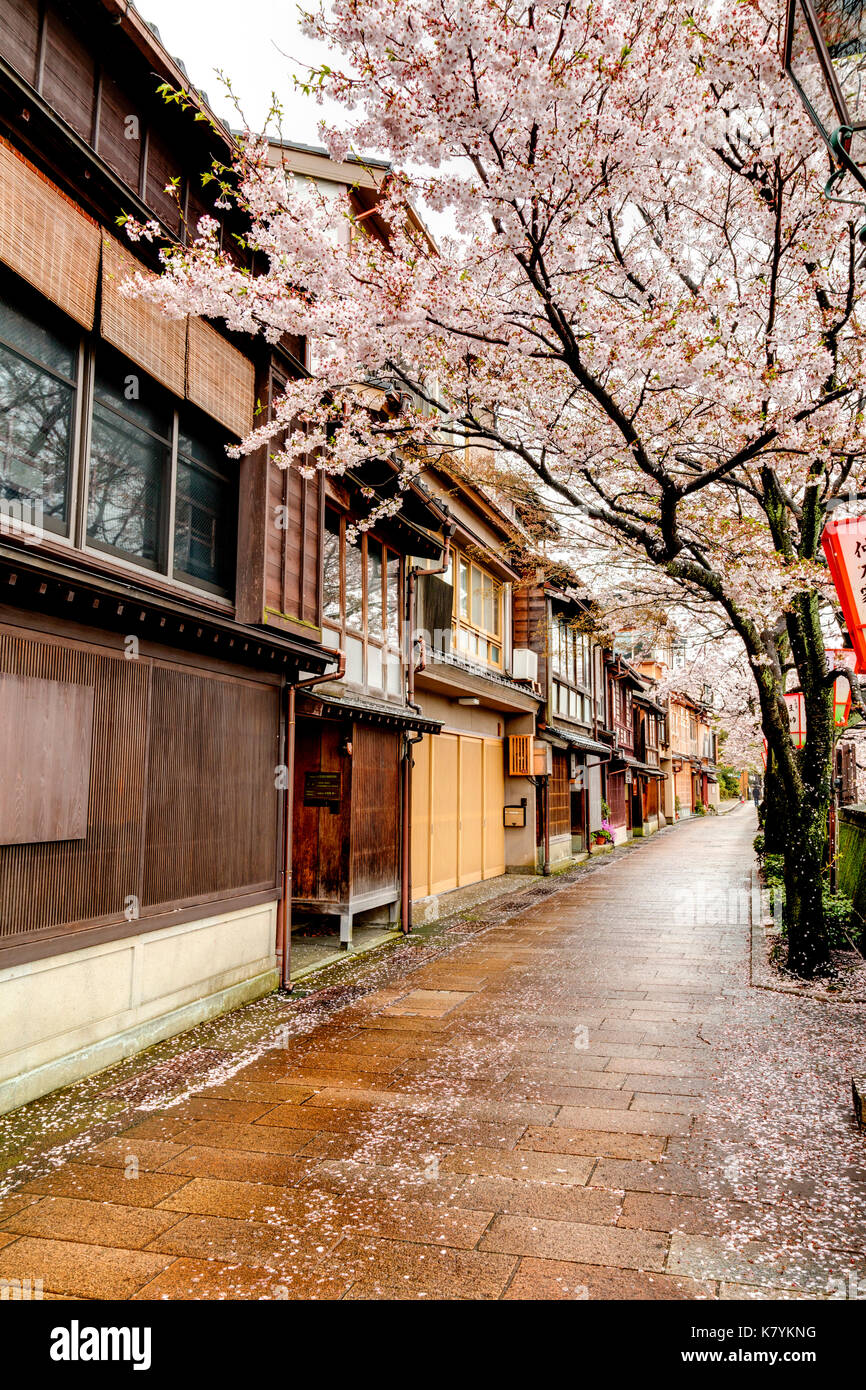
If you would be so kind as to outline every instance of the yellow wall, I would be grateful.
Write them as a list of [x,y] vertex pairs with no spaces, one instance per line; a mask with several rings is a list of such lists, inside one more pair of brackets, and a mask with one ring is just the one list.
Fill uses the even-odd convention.
[[415,747],[412,792],[412,897],[422,898],[505,873],[505,839],[503,823],[504,787],[504,757],[503,740],[446,733],[426,737]]

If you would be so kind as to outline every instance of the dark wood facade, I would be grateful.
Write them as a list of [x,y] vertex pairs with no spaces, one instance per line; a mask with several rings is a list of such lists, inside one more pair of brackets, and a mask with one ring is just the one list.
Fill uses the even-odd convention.
[[[184,909],[278,894],[277,840],[278,800],[272,771],[280,758],[280,677],[243,671],[164,648],[146,647],[131,661],[122,638],[76,626],[40,625],[9,608],[0,610],[0,691],[6,677],[67,684],[90,692],[93,701],[86,828],[80,836],[0,845],[0,963],[70,947],[72,940],[89,942],[164,925]],[[39,792],[27,779],[27,763],[21,794],[33,799]],[[60,746],[52,749],[52,761],[59,762],[67,755]]]
[[443,521],[438,509],[418,490],[409,491],[400,520],[392,518],[365,532],[355,528],[365,511],[364,488],[394,486],[394,470],[383,463],[361,477],[327,481],[322,536],[321,589],[322,641],[329,650],[342,652],[344,670],[340,680],[298,697],[293,788],[293,830],[292,902],[295,913],[339,918],[340,944],[349,947],[356,915],[385,908],[389,921],[396,922],[401,889],[405,758],[411,756],[410,730],[436,733],[439,725],[407,706],[406,573],[415,555],[436,559],[444,543],[433,529]]
[[590,830],[600,827],[604,768],[610,753],[601,736],[605,730],[607,705],[603,649],[592,633],[590,601],[575,588],[537,581],[517,588],[514,595],[514,622],[515,644],[525,645],[537,654],[539,691],[544,703],[539,718],[539,736],[552,745],[552,769],[547,800],[548,836],[544,837],[544,798],[539,799],[538,836],[539,850],[551,839],[567,840],[569,853],[583,853],[590,848]]
[[[392,728],[377,727],[351,718],[351,711],[348,718],[299,718],[296,728],[294,798],[293,869],[293,903],[297,911],[339,916],[343,941],[350,941],[353,914],[384,905],[390,908],[390,920],[396,920],[399,894],[400,798],[400,768],[401,740]],[[339,798],[324,804],[324,797],[339,790]],[[322,773],[338,780],[323,784]]]
[[[158,84],[181,85],[185,77],[134,11],[111,0],[0,0],[0,380],[5,435],[0,457],[0,518],[37,503],[43,520],[36,535],[0,523],[0,707],[31,711],[19,717],[19,743],[0,741],[0,778],[14,778],[17,805],[0,842],[0,966],[278,897],[282,887],[280,767],[286,763],[285,686],[327,671],[335,658],[321,646],[322,482],[275,468],[265,451],[234,463],[224,453],[252,424],[255,399],[266,409],[289,375],[304,373],[305,344],[287,340],[275,350],[196,321],[170,321],[116,292],[122,276],[154,255],[146,244],[124,246],[115,224],[121,213],[157,218],[181,239],[209,207],[199,176],[229,151],[229,134],[159,97]],[[46,712],[75,745],[78,767],[49,779],[45,767],[72,762],[57,736],[43,761],[22,755]],[[177,177],[180,206],[163,190]]]

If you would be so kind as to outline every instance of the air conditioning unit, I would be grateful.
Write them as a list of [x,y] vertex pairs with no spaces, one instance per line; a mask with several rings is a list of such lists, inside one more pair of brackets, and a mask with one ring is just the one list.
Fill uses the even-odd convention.
[[535,739],[533,751],[533,776],[551,776],[553,771],[553,750],[551,744]]
[[533,682],[537,681],[538,667],[537,653],[529,649],[523,648],[513,649],[512,658],[512,676],[514,680]]

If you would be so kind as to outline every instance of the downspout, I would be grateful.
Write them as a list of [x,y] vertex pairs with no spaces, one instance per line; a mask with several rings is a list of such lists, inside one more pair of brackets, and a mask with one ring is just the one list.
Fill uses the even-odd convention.
[[[411,930],[411,775],[413,764],[412,747],[424,737],[417,732],[415,736],[405,735],[402,766],[401,847],[401,899],[400,920],[402,933],[407,936]],[[415,665],[414,660],[415,638],[416,578],[417,574],[432,575],[445,573],[450,565],[450,549],[455,523],[449,519],[444,526],[444,546],[441,563],[435,568],[420,570],[410,564],[407,574],[406,620],[407,676],[407,706],[418,713],[422,712],[415,701]],[[426,657],[418,669],[423,670],[426,665]]]
[[323,682],[340,680],[345,673],[345,652],[337,651],[337,669],[286,685],[285,728],[286,784],[283,801],[281,895],[278,905],[276,943],[277,954],[280,964],[280,988],[287,991],[292,990],[290,970],[291,939],[292,847],[295,735],[295,714],[296,692]]
[[544,842],[544,859],[542,872],[544,876],[550,876],[550,776],[544,776],[543,781],[543,820]]

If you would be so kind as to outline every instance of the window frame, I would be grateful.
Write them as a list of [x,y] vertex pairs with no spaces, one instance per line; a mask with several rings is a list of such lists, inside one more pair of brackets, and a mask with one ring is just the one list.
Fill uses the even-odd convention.
[[[455,652],[458,656],[482,664],[500,672],[504,671],[505,655],[505,584],[489,570],[458,547],[452,545],[450,579],[453,591],[452,626]],[[491,585],[496,629],[486,627],[483,620],[485,603],[485,579]],[[467,616],[462,611],[462,571],[467,571]],[[464,650],[459,640],[462,632],[475,642],[475,650]],[[482,622],[475,622],[474,597],[479,592]],[[490,656],[490,648],[498,649],[498,658]],[[480,587],[476,590],[475,574],[480,577]],[[485,655],[480,655],[479,646],[484,643]]]
[[[580,631],[564,614],[551,612],[548,642],[550,665],[551,702],[555,713],[572,722],[589,726],[592,716],[592,691],[590,683],[594,658],[594,648],[589,634]],[[572,695],[577,697],[578,714],[571,714]],[[565,710],[561,710],[562,692],[565,692]],[[578,666],[582,678],[578,680]]]
[[[226,588],[185,574],[181,579],[174,574],[175,536],[180,426],[183,420],[195,435],[197,421],[205,421],[205,429],[224,433],[226,443],[237,442],[229,430],[188,401],[181,401],[140,366],[101,337],[96,327],[89,333],[53,307],[38,291],[4,268],[0,274],[0,293],[13,307],[50,332],[55,322],[67,325],[75,354],[76,376],[73,381],[2,339],[5,348],[72,388],[72,401],[67,488],[67,515],[65,531],[44,517],[46,540],[139,577],[153,577],[190,596],[205,596],[229,608],[234,606],[237,581],[237,534],[231,559],[232,583]],[[160,559],[157,563],[88,538],[88,520],[94,411],[96,404],[96,361],[100,351],[151,383],[165,399],[170,423],[167,458],[163,465],[162,494],[159,522]],[[109,404],[101,408],[161,443],[166,443],[153,429]],[[233,479],[227,470],[227,482]]]
[[[55,333],[54,324],[59,326],[58,338],[62,337],[62,330],[68,324],[68,335],[74,366],[74,376],[70,377],[49,366],[4,337],[0,337],[0,346],[37,370],[59,382],[71,392],[71,403],[66,466],[65,525],[43,515],[42,524],[51,534],[53,540],[68,545],[73,543],[77,506],[77,473],[81,427],[82,395],[86,365],[80,328],[47,301],[34,289],[3,267],[0,277],[0,294],[5,297],[9,286],[8,301],[12,308],[50,333]],[[37,317],[37,310],[44,307],[45,313]]]
[[[348,641],[353,638],[362,644],[362,678],[359,682],[346,677],[347,684],[379,693],[385,697],[398,695],[403,698],[404,655],[400,638],[405,556],[374,531],[359,533],[358,539],[361,561],[362,590],[361,601],[362,620],[359,627],[349,626],[346,613],[347,579],[346,557],[348,548],[346,529],[351,520],[345,512],[327,503],[325,510],[325,529],[327,533],[329,522],[338,521],[338,585],[340,614],[339,621],[325,615],[325,597],[323,592],[322,617],[323,634],[329,632],[336,635],[338,646],[348,654]],[[381,548],[381,576],[382,630],[371,633],[369,627],[369,584],[370,576],[369,543],[370,539]],[[389,609],[389,560],[398,562],[396,634],[391,630]],[[382,679],[380,683],[370,683],[370,650],[380,653]],[[391,689],[388,682],[389,664],[396,662],[399,672],[399,691]]]
[[[146,571],[189,592],[206,593],[230,603],[234,602],[237,579],[237,534],[232,566],[232,584],[227,588],[187,575],[180,579],[175,572],[175,543],[179,450],[182,416],[185,424],[194,426],[197,419],[206,421],[206,429],[221,430],[226,428],[187,401],[182,402],[134,362],[102,339],[95,336],[88,341],[85,335],[84,349],[87,362],[85,412],[86,438],[82,440],[79,459],[82,475],[82,487],[79,495],[80,515],[76,535],[81,538],[76,547],[87,554],[109,556],[111,560],[135,572]],[[98,402],[96,394],[97,359],[101,349],[152,383],[166,401],[170,417],[167,455],[163,465],[163,493],[159,515],[160,561],[155,564],[144,559],[135,560],[127,553],[108,545],[92,541],[88,534],[88,510],[90,487],[94,409]],[[158,442],[165,443],[164,437],[112,406],[102,406]],[[230,431],[225,431],[227,443],[235,438]]]

